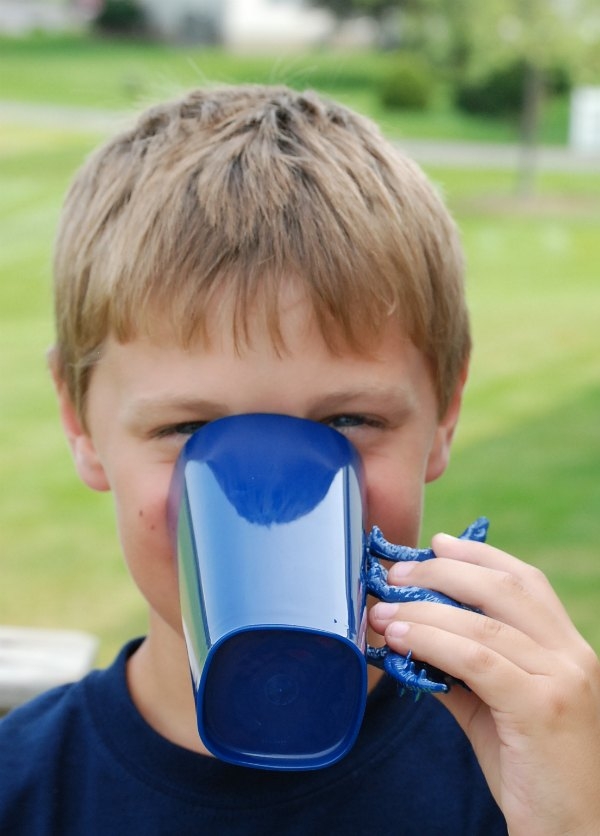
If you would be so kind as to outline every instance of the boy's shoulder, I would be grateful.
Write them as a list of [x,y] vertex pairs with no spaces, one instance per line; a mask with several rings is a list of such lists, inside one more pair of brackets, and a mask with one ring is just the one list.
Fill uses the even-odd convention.
[[[71,683],[52,688],[11,711],[0,720],[0,763],[4,774],[11,775],[21,771],[18,766],[23,765],[25,772],[30,765],[33,771],[39,770],[39,758],[52,757],[55,750],[61,746],[60,742],[71,726],[81,723],[85,726],[89,720],[83,708],[85,697],[85,679],[79,682]],[[92,678],[97,672],[88,675]]]
[[124,668],[123,650],[115,664],[106,670],[94,670],[80,681],[53,688],[13,710],[0,720],[0,773],[2,777],[0,788],[0,833],[54,833],[61,814],[59,808],[64,788],[81,786],[81,777],[89,770],[90,752],[98,752],[100,739],[95,717],[93,702],[106,697],[110,700],[110,692],[118,688],[118,680]]
[[60,736],[65,725],[73,718],[82,695],[81,683],[69,683],[51,689],[15,708],[0,720],[0,762],[4,765],[7,759],[22,759],[23,753],[32,747],[39,752],[51,743],[52,739]]
[[64,742],[75,737],[80,737],[80,728],[85,726],[85,712],[81,710],[83,690],[81,683],[61,686],[45,693],[12,711],[0,721],[0,773],[2,777],[2,785],[0,789],[0,833],[42,833],[50,832],[43,823],[54,821],[56,778],[57,771],[65,772]]

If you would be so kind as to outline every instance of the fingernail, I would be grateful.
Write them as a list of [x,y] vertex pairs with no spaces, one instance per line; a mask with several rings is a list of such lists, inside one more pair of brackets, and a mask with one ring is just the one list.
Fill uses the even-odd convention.
[[398,563],[391,567],[388,572],[388,580],[392,583],[399,581],[407,577],[414,570],[414,562],[408,562],[404,563]]
[[437,539],[445,539],[448,541],[455,541],[460,538],[458,538],[454,536],[444,532],[440,532],[435,535],[436,540]]
[[395,615],[397,615],[399,608],[399,604],[384,602],[378,602],[373,608],[373,614],[378,620],[385,621],[393,619]]
[[409,631],[410,627],[408,623],[400,621],[393,621],[388,627],[386,631],[386,635],[393,638],[399,638],[405,635]]

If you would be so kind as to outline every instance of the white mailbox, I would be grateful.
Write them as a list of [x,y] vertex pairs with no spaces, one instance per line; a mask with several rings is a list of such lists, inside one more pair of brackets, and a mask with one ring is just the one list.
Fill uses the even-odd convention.
[[592,153],[600,152],[600,87],[587,86],[575,89],[571,96],[570,119],[570,134],[569,139],[571,148],[577,152]]

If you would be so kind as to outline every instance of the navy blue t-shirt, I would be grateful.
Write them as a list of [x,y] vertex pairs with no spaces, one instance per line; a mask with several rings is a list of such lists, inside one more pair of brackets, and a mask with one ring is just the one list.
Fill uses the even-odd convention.
[[55,689],[12,712],[0,722],[0,835],[5,836],[173,836],[250,834],[291,836],[373,834],[380,836],[425,836],[429,834],[494,836],[507,833],[505,821],[491,797],[467,739],[448,712],[432,698],[399,698],[394,681],[385,678],[371,694],[358,742],[344,759],[327,769],[300,773],[264,771],[233,766],[176,746],[157,734],[142,718],[128,694],[125,676],[126,660],[139,643],[128,644],[109,669],[92,672],[79,683]]

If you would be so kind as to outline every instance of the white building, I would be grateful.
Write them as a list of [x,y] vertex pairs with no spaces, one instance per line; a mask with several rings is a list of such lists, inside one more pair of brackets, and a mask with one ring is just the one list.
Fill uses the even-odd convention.
[[94,13],[96,8],[93,4],[96,0],[83,0],[75,2],[71,0],[0,0],[0,32],[11,35],[24,35],[37,30],[44,31],[62,31],[79,27]]
[[335,27],[335,18],[326,11],[312,7],[300,0],[168,0],[137,0],[145,8],[151,26],[168,39],[213,42],[218,42],[232,49],[258,49],[271,46],[307,46],[322,42],[327,39]]
[[[306,0],[135,0],[145,11],[151,30],[164,39],[176,42],[219,44],[234,50],[279,49],[314,46],[333,40],[342,46],[369,46],[376,38],[376,28],[372,20],[365,18],[350,20],[341,25],[330,12],[313,6]],[[35,30],[60,31],[79,29],[86,26],[102,7],[105,0],[0,0],[0,32],[16,35],[26,34]]]

